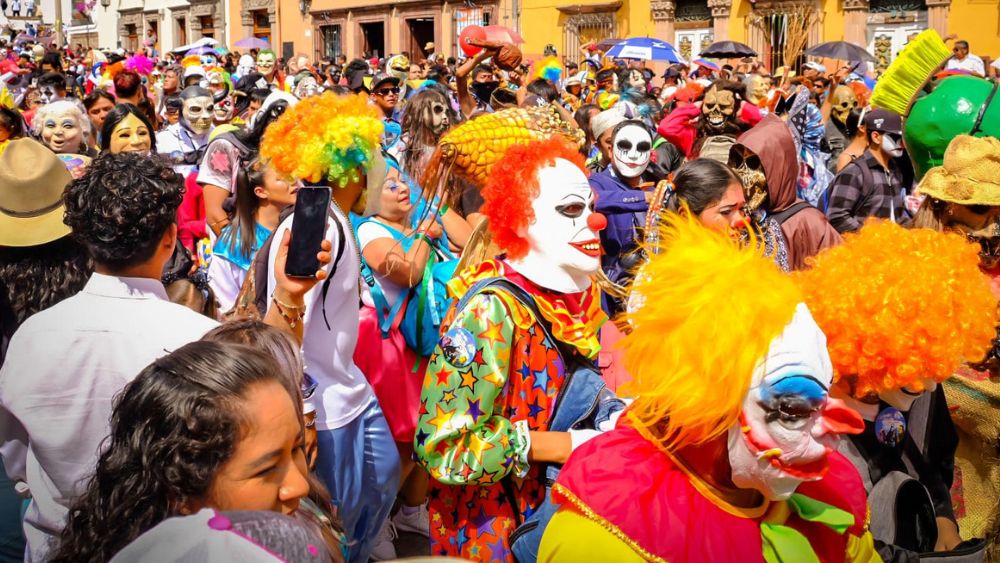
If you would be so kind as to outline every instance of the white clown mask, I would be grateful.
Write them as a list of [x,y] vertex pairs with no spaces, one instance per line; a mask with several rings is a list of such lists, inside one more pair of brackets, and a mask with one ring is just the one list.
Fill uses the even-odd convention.
[[535,219],[527,228],[524,234],[530,246],[527,256],[509,262],[520,273],[540,286],[564,293],[576,293],[590,286],[590,276],[600,269],[601,246],[598,233],[606,224],[606,219],[602,214],[593,212],[594,194],[584,173],[574,164],[564,159],[556,159],[553,165],[542,168],[538,173],[539,195],[531,203]]
[[828,469],[828,455],[836,446],[840,434],[861,432],[865,426],[861,417],[842,402],[829,396],[829,390],[832,383],[832,365],[826,347],[826,339],[804,304],[799,304],[792,320],[771,344],[766,358],[756,369],[740,417],[740,423],[731,428],[728,436],[729,456],[734,484],[741,488],[758,490],[770,500],[784,500],[791,496],[802,482],[820,480]]
[[617,173],[623,178],[634,178],[640,176],[646,169],[650,162],[652,146],[652,138],[648,130],[639,122],[623,124],[612,138],[612,162]]

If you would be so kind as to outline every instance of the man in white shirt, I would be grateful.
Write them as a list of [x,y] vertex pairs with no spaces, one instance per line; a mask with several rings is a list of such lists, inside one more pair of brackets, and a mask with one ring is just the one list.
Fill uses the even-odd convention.
[[969,72],[981,77],[985,77],[985,67],[981,58],[969,52],[969,45],[967,41],[963,40],[959,40],[954,43],[953,53],[955,54],[947,61],[946,70],[960,70]]
[[[95,272],[81,292],[27,319],[13,335],[0,374],[0,453],[12,479],[24,483],[32,498],[23,522],[27,539],[26,561],[43,561],[51,548],[49,542],[60,534],[69,508],[86,487],[86,480],[94,470],[102,441],[107,437],[114,397],[150,362],[185,344],[198,339],[218,323],[183,306],[169,302],[159,276],[174,250],[177,236],[176,213],[184,191],[182,179],[161,160],[130,153],[95,158],[85,175],[67,188],[62,201],[42,202],[45,214],[25,219],[25,213],[9,214],[0,208],[2,244],[15,228],[50,228],[62,218],[93,259]],[[300,292],[285,292],[287,278],[283,278],[280,299],[298,303],[311,284],[296,283]],[[40,166],[39,160],[20,159],[3,166]],[[63,166],[54,156],[45,166]],[[20,186],[0,185],[0,190],[16,189]],[[268,322],[278,325],[273,314]]]
[[[325,268],[329,278],[305,296],[303,351],[305,369],[318,383],[315,397],[318,452],[316,473],[328,488],[346,532],[349,563],[366,563],[371,557],[377,560],[396,559],[392,543],[380,535],[398,491],[400,466],[397,448],[378,402],[364,375],[355,364],[353,358],[358,334],[361,284],[359,255],[348,214],[359,205],[363,210],[365,193],[379,197],[386,172],[386,164],[374,142],[364,164],[355,171],[344,171],[345,184],[331,181],[333,199],[328,215],[325,239],[332,243],[332,252],[337,258]],[[272,127],[283,128],[289,121],[298,129],[300,120],[314,114],[299,112],[317,101],[315,97],[302,100],[284,113]],[[275,284],[274,276],[278,271],[276,251],[272,247],[269,260],[269,291]],[[275,231],[276,238],[291,230],[294,213],[282,222]],[[326,127],[344,126],[332,116]],[[379,121],[377,117],[365,114],[351,117]],[[262,156],[268,157],[271,147],[262,146]],[[269,305],[269,313],[277,308],[273,300]],[[355,179],[348,179],[352,173],[359,173]]]

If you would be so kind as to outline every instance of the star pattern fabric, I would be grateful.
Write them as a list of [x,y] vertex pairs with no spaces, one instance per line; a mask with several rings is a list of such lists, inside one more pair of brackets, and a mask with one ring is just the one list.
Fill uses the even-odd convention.
[[[521,518],[535,510],[545,495],[538,469],[529,467],[523,480],[515,476],[526,467],[528,443],[516,426],[526,424],[528,430],[546,430],[552,406],[565,377],[565,368],[554,342],[549,341],[544,330],[534,330],[536,324],[528,310],[503,290],[490,288],[473,298],[462,311],[451,311],[442,332],[462,327],[476,337],[474,358],[469,365],[453,366],[439,345],[430,360],[423,387],[415,443],[416,456],[432,476],[429,510],[432,523],[431,540],[433,554],[461,557],[478,561],[514,561],[508,539],[516,524],[514,505]],[[503,480],[510,481],[513,498],[504,493]]]

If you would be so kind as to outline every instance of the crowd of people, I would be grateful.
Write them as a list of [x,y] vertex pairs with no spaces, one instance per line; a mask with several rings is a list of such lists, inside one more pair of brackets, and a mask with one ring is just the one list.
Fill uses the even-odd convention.
[[[460,60],[402,55],[315,64],[304,54],[282,61],[274,52],[175,54],[0,48],[0,481],[0,555],[5,560],[46,561],[393,560],[399,532],[422,538],[425,554],[475,561],[916,561],[924,557],[967,562],[1000,555],[1000,384],[1000,106],[985,68],[971,64],[967,43],[922,32],[877,79],[863,63],[770,68],[756,61],[675,63],[655,74],[647,61],[612,59],[592,43],[562,59],[551,47],[539,61],[524,60],[514,44],[485,44]],[[301,247],[312,223],[319,243]]]

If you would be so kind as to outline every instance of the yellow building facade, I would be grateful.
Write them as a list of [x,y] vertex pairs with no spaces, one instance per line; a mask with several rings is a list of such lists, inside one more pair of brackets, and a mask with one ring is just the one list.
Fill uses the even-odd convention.
[[825,41],[846,40],[868,47],[886,65],[915,33],[928,28],[969,41],[972,52],[991,60],[1000,57],[1000,0],[457,0],[234,0],[228,3],[230,21],[235,23],[230,43],[247,36],[267,38],[281,57],[302,52],[318,60],[344,55],[349,58],[407,52],[415,61],[426,57],[425,43],[434,43],[436,53],[446,56],[458,55],[457,37],[465,25],[504,25],[518,30],[527,41],[521,46],[528,60],[539,58],[547,45],[552,45],[569,60],[580,60],[579,46],[588,41],[617,37],[649,36],[667,40],[687,57],[693,58],[712,41],[730,39],[750,44],[771,67],[786,63],[781,52],[785,39],[780,31],[789,13],[811,12],[806,47]]

